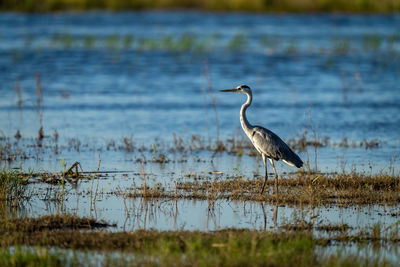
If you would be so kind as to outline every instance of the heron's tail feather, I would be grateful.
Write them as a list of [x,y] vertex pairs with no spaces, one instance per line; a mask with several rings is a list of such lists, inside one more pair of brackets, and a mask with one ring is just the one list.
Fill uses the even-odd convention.
[[291,156],[289,157],[291,158],[286,159],[282,159],[282,161],[289,165],[294,167],[301,168],[303,166],[303,162],[298,155],[293,152]]

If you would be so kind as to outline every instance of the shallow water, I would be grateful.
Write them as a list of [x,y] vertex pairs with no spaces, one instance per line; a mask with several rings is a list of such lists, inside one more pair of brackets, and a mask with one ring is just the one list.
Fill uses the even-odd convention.
[[[126,195],[133,191],[137,186],[141,186],[144,182],[141,174],[129,173],[117,174],[102,176],[98,181],[95,175],[93,182],[89,180],[79,182],[75,189],[70,185],[66,185],[64,201],[49,201],[55,191],[62,190],[59,186],[40,183],[31,185],[33,196],[29,203],[19,210],[17,216],[37,216],[65,212],[82,216],[90,216],[117,224],[113,231],[132,231],[140,229],[179,230],[193,230],[210,231],[228,228],[243,228],[261,230],[278,230],[289,225],[303,225],[309,223],[315,226],[340,225],[346,224],[352,228],[348,231],[358,232],[362,229],[371,229],[378,224],[384,229],[397,223],[400,215],[400,207],[389,205],[348,205],[340,207],[334,204],[322,206],[300,205],[277,205],[260,202],[227,200],[223,199],[211,200],[186,200],[181,198],[173,199],[131,198]],[[167,190],[174,191],[174,182],[191,181],[192,178],[181,177],[176,179],[172,177],[161,184]],[[146,176],[147,184],[158,177],[150,174]],[[321,234],[330,234],[321,230]]]
[[[197,134],[206,139],[227,138],[241,133],[238,115],[244,96],[218,93],[218,89],[233,87],[244,83],[253,87],[254,101],[248,113],[249,122],[270,128],[285,140],[301,136],[305,129],[309,137],[313,136],[313,129],[320,138],[329,137],[332,142],[340,143],[344,137],[357,144],[363,140],[379,139],[379,149],[324,149],[320,151],[318,165],[322,170],[336,171],[338,158],[345,158],[348,166],[373,164],[376,170],[384,169],[399,152],[400,112],[400,89],[399,85],[400,61],[399,15],[267,15],[188,12],[149,12],[111,13],[94,12],[90,13],[33,14],[1,13],[0,18],[0,129],[3,136],[12,137],[19,129],[23,138],[37,138],[41,116],[45,137],[58,131],[60,143],[67,144],[69,140],[76,138],[97,148],[112,140],[118,140],[132,136],[140,144],[152,144],[156,138],[170,143],[174,132],[180,137]],[[43,98],[38,107],[36,73],[40,78],[40,87],[43,92]],[[21,167],[47,168],[52,162],[42,162]],[[63,152],[62,157],[70,161],[78,160],[76,156]],[[102,162],[124,158],[120,152]],[[86,165],[95,166],[98,161],[90,159]],[[118,170],[126,167],[113,163]],[[18,97],[16,81],[21,92]],[[215,99],[215,112],[211,101]],[[208,88],[209,81],[213,92]]]
[[[24,170],[59,172],[76,161],[80,162],[84,171],[96,171],[100,160],[100,169],[110,175],[99,180],[99,194],[94,206],[89,194],[93,191],[90,181],[82,182],[77,189],[67,186],[63,203],[51,200],[52,192],[61,188],[40,183],[29,185],[34,197],[11,214],[18,216],[38,216],[62,211],[83,216],[93,216],[117,224],[115,231],[144,229],[175,230],[214,230],[226,228],[275,229],[304,220],[319,225],[349,224],[356,231],[379,224],[383,229],[398,222],[399,206],[308,207],[263,205],[259,203],[218,200],[212,203],[202,200],[153,200],[124,198],[114,192],[124,193],[143,183],[142,172],[151,186],[160,183],[167,188],[193,174],[214,178],[212,172],[221,172],[225,175],[243,175],[247,180],[263,174],[262,159],[244,154],[214,153],[213,149],[189,149],[193,133],[206,146],[221,140],[244,138],[238,119],[240,106],[245,100],[244,96],[218,93],[217,90],[247,84],[253,88],[254,101],[248,112],[249,122],[269,128],[286,140],[306,136],[308,140],[329,138],[329,144],[315,151],[313,147],[297,151],[310,169],[316,168],[323,172],[355,171],[364,173],[399,172],[397,160],[400,146],[400,75],[400,15],[267,15],[188,12],[158,12],[104,13],[100,12],[36,15],[0,13],[0,143],[3,148],[10,144],[13,151],[25,151],[27,159],[0,160],[0,167],[17,168]],[[279,163],[276,170],[284,176],[295,169]],[[364,140],[376,140],[378,146],[367,149],[359,144]],[[174,134],[184,142],[184,151],[176,152]],[[37,136],[41,123],[46,137],[39,143]],[[168,161],[161,164],[153,160],[163,154]],[[22,139],[13,138],[18,129]]]

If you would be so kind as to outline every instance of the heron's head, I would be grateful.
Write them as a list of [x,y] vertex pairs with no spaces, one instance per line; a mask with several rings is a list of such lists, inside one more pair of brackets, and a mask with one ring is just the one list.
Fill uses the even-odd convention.
[[249,86],[245,85],[241,85],[237,87],[236,88],[220,90],[220,92],[233,92],[246,94],[247,93],[251,94],[251,90]]

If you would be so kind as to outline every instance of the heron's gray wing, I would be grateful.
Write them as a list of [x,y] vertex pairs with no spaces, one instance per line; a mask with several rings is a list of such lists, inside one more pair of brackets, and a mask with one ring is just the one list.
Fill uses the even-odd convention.
[[257,126],[253,128],[251,141],[258,151],[264,154],[269,158],[276,160],[282,160],[286,162],[291,165],[293,165],[300,168],[303,164],[302,160],[299,158],[297,154],[293,152],[290,148],[281,138],[271,131],[262,127]]

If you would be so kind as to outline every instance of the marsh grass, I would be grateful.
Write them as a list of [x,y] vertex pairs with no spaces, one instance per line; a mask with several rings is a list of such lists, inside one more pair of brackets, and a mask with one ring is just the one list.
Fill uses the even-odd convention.
[[76,185],[80,180],[90,180],[91,178],[87,173],[77,172],[79,173],[62,171],[60,172],[40,172],[26,173],[22,175],[27,178],[32,178],[32,182],[39,182],[52,185],[57,185],[61,186],[62,184],[66,184],[67,182],[72,185]]
[[0,231],[4,234],[12,234],[18,231],[20,234],[27,233],[31,233],[44,231],[59,230],[74,229],[72,230],[85,229],[89,229],[102,228],[107,227],[112,225],[107,223],[103,221],[98,221],[92,218],[85,218],[78,217],[74,215],[64,214],[59,214],[55,215],[48,215],[37,218],[18,218],[12,219],[0,218]]
[[73,10],[84,10],[103,9],[116,11],[122,10],[158,9],[195,8],[203,10],[220,11],[240,11],[263,12],[354,12],[395,12],[400,10],[400,5],[397,1],[383,0],[378,2],[369,0],[353,1],[336,0],[314,1],[299,1],[291,0],[271,1],[253,0],[249,1],[241,0],[213,0],[201,1],[179,0],[155,0],[151,1],[137,0],[136,1],[122,0],[87,1],[79,0],[75,1],[61,0],[56,1],[52,0],[41,1],[40,3],[28,0],[14,1],[7,0],[0,4],[0,10],[14,10],[28,12],[43,12]]
[[[291,237],[287,239],[243,231],[231,231],[211,233],[189,232],[162,232],[150,231],[148,232],[125,233],[100,235],[105,239],[105,246],[98,247],[94,244],[104,242],[93,242],[89,241],[101,236],[97,234],[78,234],[77,238],[81,240],[83,245],[87,245],[88,248],[110,249],[109,246],[134,252],[134,260],[123,260],[118,262],[125,266],[204,266],[234,266],[247,265],[251,262],[251,266],[262,266],[266,264],[274,265],[283,264],[288,266],[297,260],[302,262],[299,266],[314,266],[318,265],[317,255],[312,251],[316,243],[308,236]],[[23,255],[18,249],[16,254],[2,252],[0,258],[5,263],[9,258],[14,257],[23,262],[27,261],[38,260],[51,263],[58,263],[57,259],[66,260],[65,255],[49,255],[45,253],[39,256],[26,251],[27,255]],[[75,242],[69,244],[64,239],[63,246],[82,247]],[[103,266],[112,266],[117,263],[115,260],[101,265]],[[67,236],[62,233],[63,238]]]
[[128,137],[123,137],[123,146],[120,147],[128,152],[133,152],[135,148],[135,145],[133,140],[133,136],[131,135]]
[[30,194],[28,192],[27,188],[28,180],[23,173],[16,171],[9,171],[2,169],[4,170],[0,170],[0,201],[4,201],[8,204],[12,206],[17,206],[22,201],[30,198]]
[[[24,173],[20,172],[20,175],[26,179],[30,180],[32,182],[39,182],[52,185],[58,185],[60,188],[65,186],[67,182],[70,184],[75,186],[81,180],[90,180],[92,172],[84,172],[80,163],[81,162],[74,162],[68,169],[66,168],[67,164],[63,158],[62,158],[60,162],[61,167],[63,170],[59,172],[34,172]],[[11,171],[5,171],[8,172],[13,172]]]
[[[389,174],[368,175],[364,173],[340,173],[324,174],[309,170],[287,174],[288,178],[280,178],[279,183],[280,191],[278,195],[272,194],[261,195],[257,193],[261,188],[263,178],[256,174],[251,177],[226,175],[215,180],[213,175],[200,175],[193,180],[192,177],[166,187],[159,184],[153,185],[148,181],[137,187],[128,194],[123,195],[130,197],[168,198],[206,199],[210,201],[220,199],[263,201],[273,202],[276,198],[278,203],[297,204],[336,204],[340,205],[359,204],[396,204],[399,200],[399,179],[395,171],[395,158],[389,165]],[[250,157],[259,155],[245,136],[235,135],[225,140],[206,141],[202,136],[194,135],[186,139],[173,134],[173,143],[163,143],[156,139],[149,147],[137,145],[132,136],[128,139],[124,138],[119,143],[110,141],[106,144],[108,149],[134,150],[136,157],[135,161],[141,164],[157,163],[162,164],[187,162],[187,156],[198,151],[208,151],[214,153],[226,153],[240,157],[247,153]],[[91,192],[103,195],[104,188],[99,191],[98,186],[101,173],[97,172],[84,172],[78,161],[68,169],[63,165],[64,171],[57,173],[32,173],[22,174],[24,178],[29,179],[33,182],[40,182],[57,185],[62,189],[67,181],[74,187],[80,180],[92,180],[93,186]],[[11,142],[7,137],[0,141],[5,145],[0,147],[0,154],[3,160],[14,155],[24,154],[18,144],[25,144],[23,139],[17,142]],[[53,147],[57,146],[57,153],[62,153],[64,149],[75,149],[80,152],[81,147],[85,148],[91,145],[83,144],[78,139],[74,139],[73,146],[58,146],[58,134],[55,134],[54,140],[48,140],[44,139],[42,153],[44,153],[49,146],[54,153]],[[311,144],[314,148],[331,144],[327,138],[321,139],[315,132],[309,137],[305,131],[299,142],[303,148]],[[366,149],[380,147],[381,141],[373,139],[368,141],[364,139],[360,142]],[[350,141],[344,138],[343,147],[351,146]],[[273,183],[271,179],[267,184],[271,191]],[[168,153],[173,153],[173,159],[167,158]],[[149,153],[152,160],[145,160]],[[92,200],[99,198],[92,196]],[[95,151],[101,151],[100,147]]]
[[[255,179],[236,179],[236,178],[220,180],[212,180],[208,177],[198,178],[193,181],[178,182],[174,187],[174,191],[170,191],[166,188],[158,186],[152,189],[142,190],[141,185],[125,196],[135,198],[140,197],[151,198],[172,199],[176,198],[210,200],[222,199],[244,201],[257,201],[281,204],[293,204],[300,205],[304,204],[319,205],[334,204],[339,206],[358,205],[376,205],[374,204],[397,205],[400,201],[400,177],[381,174],[370,176],[363,174],[352,173],[348,174],[344,173],[331,175],[327,174],[304,172],[290,175],[290,178],[283,178],[279,179],[279,193],[258,194],[263,184],[263,177],[258,177]],[[275,181],[267,180],[267,187],[271,193]]]
[[[91,229],[108,227],[111,225],[104,222],[99,222],[89,218],[81,218],[65,214],[39,217],[40,218],[23,218],[8,220],[0,219],[0,263],[20,262],[26,264],[39,261],[45,266],[67,261],[73,266],[82,264],[86,257],[71,257],[71,250],[74,254],[84,250],[88,253],[107,252],[124,256],[125,261],[119,258],[108,258],[102,266],[111,266],[118,262],[125,266],[149,265],[166,266],[248,266],[335,266],[339,263],[346,263],[346,266],[358,266],[368,263],[369,266],[391,266],[390,262],[384,259],[372,260],[367,257],[356,257],[350,254],[327,253],[320,250],[328,247],[333,242],[345,244],[350,243],[361,244],[373,240],[381,245],[378,250],[386,243],[396,244],[400,241],[398,235],[388,234],[382,234],[381,229],[376,227],[370,231],[362,231],[352,234],[347,233],[347,225],[320,226],[325,231],[340,231],[339,235],[317,238],[312,234],[312,228],[292,228],[276,232],[261,231],[238,229],[227,229],[207,232],[193,231],[171,231],[139,230],[132,232],[82,231],[80,229]],[[52,253],[45,251],[44,247],[53,247]],[[60,254],[60,249],[73,249]],[[127,253],[133,253],[134,257],[129,257]],[[32,248],[40,246],[42,250]]]
[[373,59],[379,69],[396,60],[398,53],[397,45],[399,40],[398,34],[366,34],[361,36],[361,41],[334,35],[330,38],[328,46],[312,47],[305,48],[298,44],[298,40],[278,35],[262,35],[257,42],[250,46],[249,37],[245,32],[239,32],[229,35],[217,33],[211,36],[206,36],[188,31],[180,34],[167,34],[160,36],[147,36],[140,35],[111,33],[103,36],[98,36],[88,33],[83,35],[67,33],[55,33],[44,43],[33,42],[29,41],[36,36],[25,35],[25,45],[17,47],[10,51],[15,62],[20,61],[22,52],[27,49],[56,49],[72,50],[97,51],[101,50],[111,54],[114,63],[119,62],[125,52],[130,51],[142,52],[147,51],[162,51],[177,55],[181,54],[190,55],[200,59],[205,55],[211,53],[240,53],[253,52],[254,48],[263,50],[269,55],[280,55],[286,57],[295,57],[310,53],[322,58],[323,67],[333,70],[345,55],[368,55]]
[[54,253],[49,250],[44,248],[38,249],[25,249],[17,246],[17,247],[6,249],[0,249],[0,265],[3,266],[52,266],[56,267],[60,266],[65,266],[65,262],[67,262],[67,255],[62,253]]
[[[0,160],[2,161],[11,162],[19,160],[25,160],[31,157],[33,157],[33,155],[29,155],[29,153],[25,151],[19,146],[18,142],[13,142],[8,138],[2,138],[4,139],[0,139]],[[16,138],[18,141],[22,139],[22,135],[20,138]],[[16,137],[18,137],[18,131],[17,130]]]

